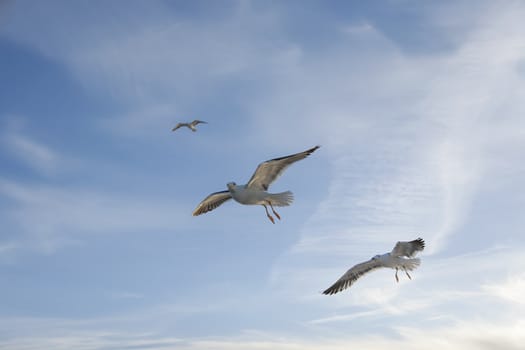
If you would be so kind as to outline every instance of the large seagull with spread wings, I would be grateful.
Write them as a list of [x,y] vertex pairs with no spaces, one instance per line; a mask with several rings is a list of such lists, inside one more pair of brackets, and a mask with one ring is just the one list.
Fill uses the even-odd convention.
[[279,177],[287,167],[296,162],[305,158],[321,146],[316,146],[303,152],[266,161],[258,165],[258,166],[248,183],[243,185],[237,185],[234,181],[227,184],[228,190],[213,193],[206,197],[197,207],[193,212],[193,216],[201,215],[216,208],[225,202],[232,198],[240,204],[249,205],[262,205],[265,209],[267,216],[272,223],[276,223],[268,211],[268,205],[276,217],[280,219],[279,214],[275,211],[274,206],[289,206],[293,200],[293,194],[289,191],[278,193],[267,193],[269,185]]
[[419,238],[415,240],[406,242],[398,242],[391,252],[381,255],[377,255],[365,262],[356,265],[351,268],[338,280],[331,286],[323,292],[323,294],[330,295],[337,293],[349,287],[363,275],[375,269],[386,267],[391,268],[396,270],[395,278],[399,283],[398,270],[402,269],[411,280],[411,277],[408,272],[417,268],[420,264],[420,258],[413,258],[418,252],[424,250],[425,244],[423,239]]

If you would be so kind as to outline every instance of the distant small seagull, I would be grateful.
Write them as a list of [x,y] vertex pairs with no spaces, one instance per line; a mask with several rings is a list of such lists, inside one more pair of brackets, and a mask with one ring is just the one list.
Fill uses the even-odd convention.
[[355,265],[350,269],[338,280],[330,287],[323,292],[323,294],[330,295],[337,293],[351,286],[359,278],[366,273],[379,268],[388,267],[396,270],[395,278],[399,283],[398,270],[402,269],[411,280],[411,277],[407,270],[411,271],[417,268],[420,264],[420,258],[413,258],[418,252],[423,250],[425,246],[424,240],[420,238],[407,242],[398,242],[390,253],[375,256],[371,259],[365,262]]
[[267,192],[270,184],[279,177],[288,166],[295,162],[306,158],[321,146],[316,146],[301,153],[299,153],[266,161],[258,165],[256,170],[246,185],[236,185],[235,181],[227,184],[228,190],[213,193],[206,197],[197,207],[193,212],[193,216],[197,216],[212,210],[216,208],[228,200],[232,198],[240,204],[249,205],[262,205],[265,209],[267,216],[272,223],[275,223],[274,219],[268,212],[267,206],[268,204],[276,217],[280,220],[279,214],[274,210],[273,206],[289,206],[293,200],[293,194],[289,191],[273,194]]
[[181,127],[187,127],[193,131],[194,132],[196,132],[197,131],[196,126],[197,125],[201,123],[207,124],[207,122],[199,120],[195,120],[190,123],[179,123],[171,130],[174,131],[180,128]]

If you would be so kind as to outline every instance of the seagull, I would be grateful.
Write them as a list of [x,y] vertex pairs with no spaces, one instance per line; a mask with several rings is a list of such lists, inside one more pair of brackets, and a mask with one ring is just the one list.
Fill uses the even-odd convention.
[[174,131],[184,126],[184,127],[188,127],[190,129],[194,132],[196,132],[197,131],[196,126],[197,125],[201,123],[207,124],[207,122],[199,120],[195,120],[190,123],[179,123],[171,130]]
[[331,295],[339,292],[349,287],[363,275],[373,270],[384,267],[395,269],[396,271],[395,277],[397,282],[399,282],[398,274],[398,270],[402,269],[411,280],[411,277],[407,270],[411,271],[417,268],[420,264],[420,258],[413,258],[418,252],[423,250],[425,246],[425,242],[421,237],[415,240],[406,242],[397,242],[395,246],[391,252],[376,256],[365,262],[356,265],[351,268],[338,280],[331,286],[322,293],[326,295]]
[[197,207],[193,212],[193,216],[197,216],[210,211],[232,198],[240,204],[249,205],[261,205],[265,208],[266,214],[270,221],[275,224],[274,218],[269,214],[267,205],[269,205],[274,215],[280,220],[280,216],[275,210],[273,206],[289,206],[293,200],[293,195],[291,191],[272,194],[267,192],[269,185],[279,177],[289,165],[305,158],[320,147],[319,145],[305,151],[291,155],[273,159],[260,163],[248,183],[243,185],[237,185],[234,181],[227,184],[227,190],[213,193],[206,197]]

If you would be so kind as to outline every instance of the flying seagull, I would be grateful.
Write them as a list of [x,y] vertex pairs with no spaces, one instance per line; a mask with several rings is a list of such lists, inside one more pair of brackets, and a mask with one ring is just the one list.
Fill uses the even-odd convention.
[[402,269],[411,280],[411,277],[408,272],[417,268],[420,264],[420,258],[413,258],[418,252],[424,250],[425,244],[423,239],[419,238],[415,240],[406,242],[397,242],[393,250],[389,253],[377,255],[365,262],[356,265],[351,268],[338,280],[330,287],[323,292],[323,294],[330,295],[337,293],[349,287],[363,275],[375,269],[386,267],[391,268],[396,270],[395,278],[399,283],[398,270]]
[[320,147],[319,145],[305,151],[291,155],[273,159],[260,163],[248,183],[243,185],[237,185],[234,181],[227,184],[228,190],[213,193],[206,197],[197,207],[193,212],[193,216],[197,216],[212,210],[216,208],[228,200],[232,198],[240,204],[249,205],[262,205],[265,209],[267,216],[272,223],[275,223],[274,218],[269,214],[267,205],[269,205],[274,215],[280,220],[279,214],[275,211],[274,206],[289,206],[293,200],[293,194],[289,191],[273,194],[267,192],[269,185],[279,177],[289,165],[305,158]]
[[179,123],[171,130],[174,131],[180,128],[181,127],[187,127],[193,131],[194,132],[196,132],[197,131],[196,126],[197,125],[201,123],[207,124],[207,122],[199,120],[195,120],[190,123]]

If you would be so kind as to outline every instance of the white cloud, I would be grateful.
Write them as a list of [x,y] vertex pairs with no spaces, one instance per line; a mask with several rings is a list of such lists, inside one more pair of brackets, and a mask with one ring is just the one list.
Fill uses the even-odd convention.
[[[110,116],[105,119],[101,120],[100,124],[101,128],[116,133],[133,137],[144,134],[155,135],[157,140],[159,140],[159,135],[168,134],[173,126],[175,126],[178,121],[177,117],[182,114],[177,111],[177,106],[169,104],[157,104],[153,105],[148,105],[144,110],[134,111],[118,116]],[[188,119],[197,119],[190,116]]]
[[523,295],[525,295],[525,274],[510,275],[506,280],[501,283],[495,284],[484,285],[483,289],[490,294],[504,299],[510,302],[520,304],[525,304],[525,300],[523,299]]

